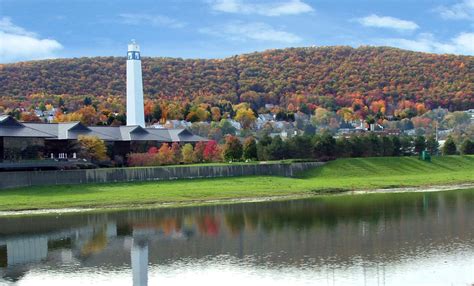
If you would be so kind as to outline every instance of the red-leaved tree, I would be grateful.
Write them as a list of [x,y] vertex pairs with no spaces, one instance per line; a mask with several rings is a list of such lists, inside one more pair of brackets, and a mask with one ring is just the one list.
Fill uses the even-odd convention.
[[216,141],[212,140],[210,141],[208,141],[206,145],[203,153],[203,157],[205,161],[210,162],[217,162],[221,160],[221,151],[219,146]]

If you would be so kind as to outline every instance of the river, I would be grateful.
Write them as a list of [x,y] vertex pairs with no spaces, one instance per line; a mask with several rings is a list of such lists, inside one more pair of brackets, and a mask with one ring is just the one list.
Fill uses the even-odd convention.
[[13,217],[0,217],[0,285],[133,285],[137,286],[154,285],[245,285],[474,285],[474,189],[439,192],[324,196],[308,199],[193,207],[90,212],[75,214],[59,214]]

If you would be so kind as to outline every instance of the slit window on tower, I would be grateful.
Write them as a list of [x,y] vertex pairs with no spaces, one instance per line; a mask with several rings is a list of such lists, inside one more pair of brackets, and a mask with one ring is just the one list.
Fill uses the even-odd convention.
[[139,52],[131,51],[129,52],[128,53],[128,60],[140,60],[140,54]]

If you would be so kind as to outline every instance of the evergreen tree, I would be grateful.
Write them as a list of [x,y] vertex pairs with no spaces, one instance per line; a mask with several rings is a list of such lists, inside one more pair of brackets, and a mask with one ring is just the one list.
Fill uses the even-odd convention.
[[402,147],[400,138],[397,136],[390,136],[390,138],[393,144],[393,150],[392,155],[395,156],[401,156],[402,154]]
[[385,156],[393,156],[394,154],[394,144],[391,138],[392,137],[384,136],[381,138],[382,150],[383,148],[382,155]]
[[438,155],[439,151],[439,144],[435,137],[433,136],[429,136],[426,141],[426,148],[430,154],[434,155]]
[[466,155],[470,155],[474,154],[474,141],[473,141],[469,139],[465,139],[460,148],[460,150],[461,154]]
[[288,154],[287,150],[286,145],[283,141],[280,136],[275,136],[277,137],[273,138],[272,143],[266,147],[268,153],[269,159],[274,160],[279,160],[283,159],[288,158]]
[[348,139],[344,137],[339,137],[341,138],[336,139],[336,156],[340,158],[341,157],[350,157],[352,154],[352,147],[351,143]]
[[426,146],[426,142],[425,137],[420,135],[421,136],[417,136],[414,141],[414,150],[416,154],[420,154],[421,152],[425,150]]
[[370,145],[368,145],[367,154],[369,156],[382,156],[383,154],[383,148],[381,140],[376,134],[371,132],[367,138]]
[[311,156],[311,152],[312,146],[311,141],[311,137],[307,136],[303,135],[305,136],[295,136],[291,138],[287,141],[288,152],[289,158],[294,158],[303,159],[307,158]]
[[86,106],[92,105],[92,99],[89,97],[85,97],[83,101],[83,104]]
[[362,136],[352,136],[349,141],[350,141],[352,150],[351,155],[351,157],[362,157],[366,148],[366,144],[365,146],[363,139],[362,141]]
[[316,158],[319,159],[325,160],[335,158],[336,154],[336,141],[332,135],[328,132],[326,132],[321,136],[317,136],[314,138],[313,145],[313,151]]
[[457,148],[455,143],[452,137],[450,135],[445,142],[442,148],[442,154],[445,155],[455,155],[457,152]]
[[401,148],[401,155],[404,156],[409,156],[413,155],[413,142],[411,137],[407,136],[404,136],[400,138]]
[[257,144],[257,156],[259,161],[262,161],[269,160],[268,152],[267,151],[267,146],[271,144],[272,142],[272,138],[266,134],[261,138]]
[[42,112],[46,111],[46,107],[44,103],[45,102],[41,102],[39,106],[39,108]]
[[62,108],[65,104],[64,99],[61,97],[58,98],[57,106],[60,108]]
[[257,159],[257,144],[254,138],[252,137],[247,137],[244,142],[243,147],[243,157],[244,159],[253,160]]

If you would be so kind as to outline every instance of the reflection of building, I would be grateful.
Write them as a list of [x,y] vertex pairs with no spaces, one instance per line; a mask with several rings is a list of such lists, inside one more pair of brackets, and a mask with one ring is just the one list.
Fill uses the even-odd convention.
[[[2,277],[11,281],[18,281],[27,274],[29,269],[35,265],[46,264],[71,265],[80,265],[80,267],[92,267],[104,263],[112,265],[125,262],[131,266],[133,281],[133,286],[148,286],[149,243],[162,240],[183,240],[193,231],[181,232],[172,232],[166,235],[160,225],[152,226],[133,226],[124,233],[123,229],[119,230],[115,221],[93,220],[86,221],[87,226],[51,231],[38,235],[24,235],[0,236],[0,261],[5,260],[0,266],[0,282]],[[127,256],[123,254],[126,249],[130,249]],[[11,224],[8,229],[16,229]]]
[[34,262],[38,262],[46,258],[48,253],[48,238],[44,236],[35,236],[31,237],[22,237],[12,240],[7,241],[7,261],[9,265],[23,264],[28,263]]

